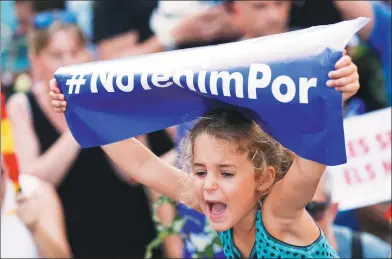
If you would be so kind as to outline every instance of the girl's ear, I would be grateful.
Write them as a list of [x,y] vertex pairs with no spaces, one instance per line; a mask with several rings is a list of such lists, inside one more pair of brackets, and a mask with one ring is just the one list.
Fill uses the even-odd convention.
[[275,173],[276,175],[275,168],[272,166],[268,166],[261,174],[259,178],[258,176],[257,183],[258,183],[256,189],[259,192],[263,195],[267,192],[269,191],[269,190],[272,186],[275,180]]

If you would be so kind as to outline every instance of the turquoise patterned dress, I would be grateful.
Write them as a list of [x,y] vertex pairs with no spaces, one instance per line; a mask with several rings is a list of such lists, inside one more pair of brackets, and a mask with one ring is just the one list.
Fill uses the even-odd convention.
[[[264,227],[262,221],[261,213],[259,209],[256,218],[256,241],[251,253],[250,258],[339,258],[337,253],[329,244],[322,231],[318,239],[309,246],[296,246],[285,243],[276,239],[269,234]],[[224,247],[224,252],[227,258],[244,258],[236,247],[233,240],[232,229],[222,232],[218,232]]]

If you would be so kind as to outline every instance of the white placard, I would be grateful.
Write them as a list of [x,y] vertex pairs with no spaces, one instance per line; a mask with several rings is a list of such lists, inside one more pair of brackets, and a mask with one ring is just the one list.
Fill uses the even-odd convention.
[[346,210],[359,208],[391,200],[391,106],[377,111],[358,116],[351,117],[345,120],[344,124],[346,143],[346,149],[348,162],[344,165],[328,167],[333,186],[332,188],[333,200],[339,203],[339,210]]

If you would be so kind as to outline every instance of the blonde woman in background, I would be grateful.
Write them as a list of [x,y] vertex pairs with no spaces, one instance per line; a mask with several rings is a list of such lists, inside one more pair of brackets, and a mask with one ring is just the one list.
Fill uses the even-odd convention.
[[[55,186],[63,205],[68,239],[74,257],[95,256],[112,258],[135,257],[144,257],[146,247],[156,236],[155,226],[152,220],[148,197],[143,186],[132,184],[129,177],[124,178],[121,171],[116,169],[100,148],[94,148],[82,150],[70,132],[64,117],[54,112],[50,105],[48,81],[59,67],[80,63],[88,62],[90,58],[85,38],[73,13],[65,11],[46,11],[37,14],[33,21],[32,29],[29,34],[29,57],[32,67],[33,82],[32,91],[27,94],[18,93],[12,96],[7,103],[9,116],[15,141],[15,148],[22,174],[32,175]],[[162,258],[161,250],[157,250],[154,256]]]

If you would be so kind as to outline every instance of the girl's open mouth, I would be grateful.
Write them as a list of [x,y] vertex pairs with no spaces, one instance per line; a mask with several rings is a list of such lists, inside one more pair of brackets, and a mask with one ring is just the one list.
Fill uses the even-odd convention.
[[209,215],[211,219],[211,220],[216,221],[220,220],[223,217],[227,207],[227,205],[223,203],[220,202],[210,201],[205,202],[207,203]]

